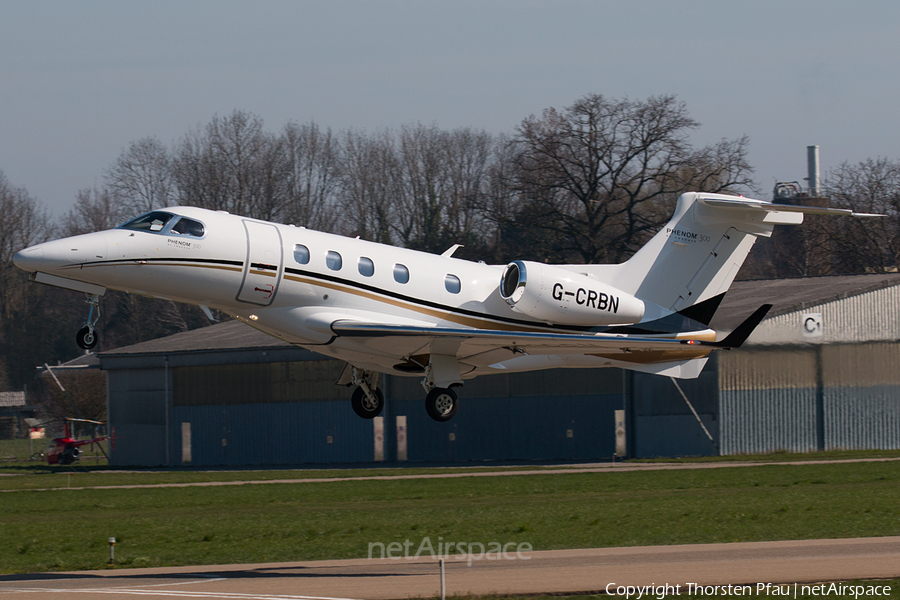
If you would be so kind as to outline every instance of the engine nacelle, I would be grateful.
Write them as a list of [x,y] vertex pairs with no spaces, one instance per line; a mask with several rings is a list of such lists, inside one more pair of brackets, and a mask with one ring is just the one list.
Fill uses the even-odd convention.
[[500,294],[514,310],[549,323],[577,325],[631,324],[641,321],[645,308],[643,301],[612,286],[603,283],[595,278],[561,268],[528,261],[514,261],[507,266],[502,275],[500,285]]

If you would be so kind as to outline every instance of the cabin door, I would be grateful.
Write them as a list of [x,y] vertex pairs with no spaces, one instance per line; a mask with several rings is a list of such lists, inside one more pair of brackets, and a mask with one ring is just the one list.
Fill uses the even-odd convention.
[[244,265],[242,284],[236,300],[263,306],[269,306],[274,300],[283,271],[282,242],[278,228],[272,225],[246,220],[244,224],[247,235],[247,258]]

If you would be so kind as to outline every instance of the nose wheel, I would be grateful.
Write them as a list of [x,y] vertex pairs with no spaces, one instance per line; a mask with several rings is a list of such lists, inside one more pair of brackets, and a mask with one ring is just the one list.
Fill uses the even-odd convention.
[[84,327],[76,333],[76,343],[83,349],[88,350],[93,349],[96,345],[98,340],[95,329],[96,324],[100,317],[99,295],[92,294],[88,294],[86,302],[90,305],[89,315]]
[[86,350],[93,349],[97,343],[97,337],[95,332],[91,327],[85,326],[76,334],[76,341],[79,347]]

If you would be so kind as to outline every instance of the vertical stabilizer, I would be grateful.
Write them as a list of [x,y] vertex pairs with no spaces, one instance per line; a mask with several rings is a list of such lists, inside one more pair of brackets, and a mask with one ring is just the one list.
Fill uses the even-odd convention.
[[619,265],[603,266],[588,270],[626,292],[669,311],[684,311],[692,307],[708,321],[718,304],[717,298],[729,288],[758,236],[771,236],[775,224],[800,224],[803,218],[803,207],[782,207],[765,202],[740,197],[716,194],[686,193],[679,198],[672,218],[654,237],[629,260]]

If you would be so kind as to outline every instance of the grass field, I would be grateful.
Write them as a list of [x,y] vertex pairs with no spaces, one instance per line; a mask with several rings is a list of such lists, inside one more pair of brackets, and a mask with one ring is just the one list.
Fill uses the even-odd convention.
[[[35,474],[0,477],[2,488],[22,490],[0,493],[0,573],[104,568],[108,556],[107,537],[117,537],[117,565],[132,567],[237,563],[365,557],[370,543],[411,542],[417,546],[426,537],[448,541],[530,543],[535,550],[566,548],[900,535],[900,461],[887,462],[760,466],[717,469],[379,481],[350,481],[204,487],[27,491],[63,484],[68,475]],[[255,478],[297,476],[297,471],[209,473],[78,473],[71,478],[83,486],[87,480],[109,483],[108,477],[140,478],[139,484],[168,479],[170,475]],[[322,471],[324,477],[345,471]]]

